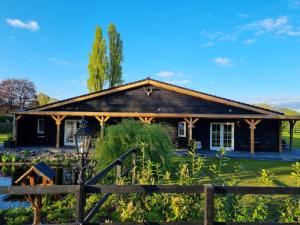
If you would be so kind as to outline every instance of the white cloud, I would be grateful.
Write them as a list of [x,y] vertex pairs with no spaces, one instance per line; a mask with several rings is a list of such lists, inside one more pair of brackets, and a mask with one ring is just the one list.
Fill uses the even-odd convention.
[[216,44],[212,41],[210,42],[204,43],[203,46],[208,47],[214,46]]
[[171,80],[167,82],[178,85],[189,84],[191,83],[191,80],[183,79],[181,80]]
[[248,39],[244,41],[244,44],[249,45],[250,45],[257,42],[257,40],[255,39]]
[[175,73],[171,71],[169,71],[165,70],[167,71],[162,71],[158,73],[157,72],[157,76],[161,77],[162,78],[170,78],[175,76]]
[[209,32],[205,30],[202,30],[200,34],[201,36],[208,39],[212,41],[214,40],[221,41],[232,41],[232,42],[236,41],[240,33],[238,30],[230,33],[226,33],[219,31]]
[[244,25],[241,29],[243,30],[250,31],[255,31],[254,35],[258,36],[266,33],[273,34],[277,36],[300,36],[300,27],[296,30],[290,22],[288,17],[286,16],[281,16],[277,18],[268,18],[252,23]]
[[52,57],[48,59],[50,61],[58,64],[65,65],[70,65],[72,64],[68,61],[63,59],[59,59],[55,57]]
[[238,16],[239,17],[244,19],[249,18],[249,15],[243,13],[239,13]]
[[230,59],[228,58],[222,57],[218,57],[212,60],[217,64],[221,66],[228,67],[232,67],[233,65]]
[[26,29],[33,31],[35,31],[39,29],[39,26],[37,21],[32,21],[24,22],[18,19],[13,19],[9,18],[7,19],[6,20],[7,24],[13,27],[19,28]]
[[300,111],[300,97],[298,96],[280,96],[276,97],[251,97],[245,100],[248,102],[254,104],[265,103],[274,106],[278,108],[290,108],[295,110]]

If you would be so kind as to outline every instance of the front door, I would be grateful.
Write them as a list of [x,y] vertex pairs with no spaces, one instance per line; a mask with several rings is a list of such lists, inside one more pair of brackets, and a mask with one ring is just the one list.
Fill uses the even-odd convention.
[[65,120],[64,138],[64,145],[69,146],[75,146],[75,139],[74,134],[77,130],[79,128],[79,124],[80,120]]
[[223,147],[224,149],[229,151],[234,150],[234,123],[211,123],[210,126],[210,149],[213,150],[219,150]]

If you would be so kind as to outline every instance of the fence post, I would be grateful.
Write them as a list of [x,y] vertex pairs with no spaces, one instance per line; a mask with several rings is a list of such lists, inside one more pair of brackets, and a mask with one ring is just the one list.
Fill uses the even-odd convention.
[[132,185],[136,184],[135,183],[136,177],[136,167],[137,155],[137,151],[138,150],[134,149],[132,155]]
[[122,160],[117,160],[116,165],[116,179],[120,178],[122,175]]
[[207,185],[204,185],[205,204],[204,209],[204,225],[213,225],[214,223],[214,189],[213,185],[209,184],[205,184]]
[[76,213],[77,225],[82,225],[84,221],[84,215],[85,197],[84,188],[84,184],[79,184],[81,185],[77,185],[75,194],[76,196]]

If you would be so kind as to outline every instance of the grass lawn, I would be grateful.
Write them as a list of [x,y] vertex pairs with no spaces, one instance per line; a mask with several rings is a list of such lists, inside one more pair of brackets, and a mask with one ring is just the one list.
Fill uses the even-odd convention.
[[[300,133],[294,133],[293,138],[293,148],[300,149]],[[289,145],[289,135],[290,137],[289,133],[284,133],[282,134],[283,140],[284,138]]]
[[0,134],[0,144],[1,144],[6,140],[8,139],[9,135],[10,134]]
[[[261,169],[266,169],[273,173],[275,177],[274,185],[283,186],[295,186],[296,183],[291,175],[291,166],[293,162],[269,161],[252,160],[246,159],[229,159],[228,165],[224,167],[225,177],[229,177],[228,178],[234,174],[234,166],[240,164],[242,169],[240,173],[237,174],[242,181],[240,185],[257,186],[262,186],[258,178],[258,175]],[[182,162],[186,161],[187,159],[186,157],[178,156],[173,157],[174,165],[178,165]],[[218,159],[214,159],[208,158],[206,161],[206,166],[205,170],[207,170],[207,167],[213,163],[218,163]]]

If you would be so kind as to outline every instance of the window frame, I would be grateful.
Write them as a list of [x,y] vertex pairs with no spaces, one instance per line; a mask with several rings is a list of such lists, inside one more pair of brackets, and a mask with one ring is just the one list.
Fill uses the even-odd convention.
[[[178,126],[177,133],[178,137],[186,137],[186,122],[182,121],[180,121],[179,123],[178,121]],[[181,124],[185,125],[183,127],[183,134],[180,134],[180,124]]]
[[[45,119],[38,119],[37,124],[37,134],[45,134]],[[43,125],[43,130],[41,130],[40,122],[42,121]]]

